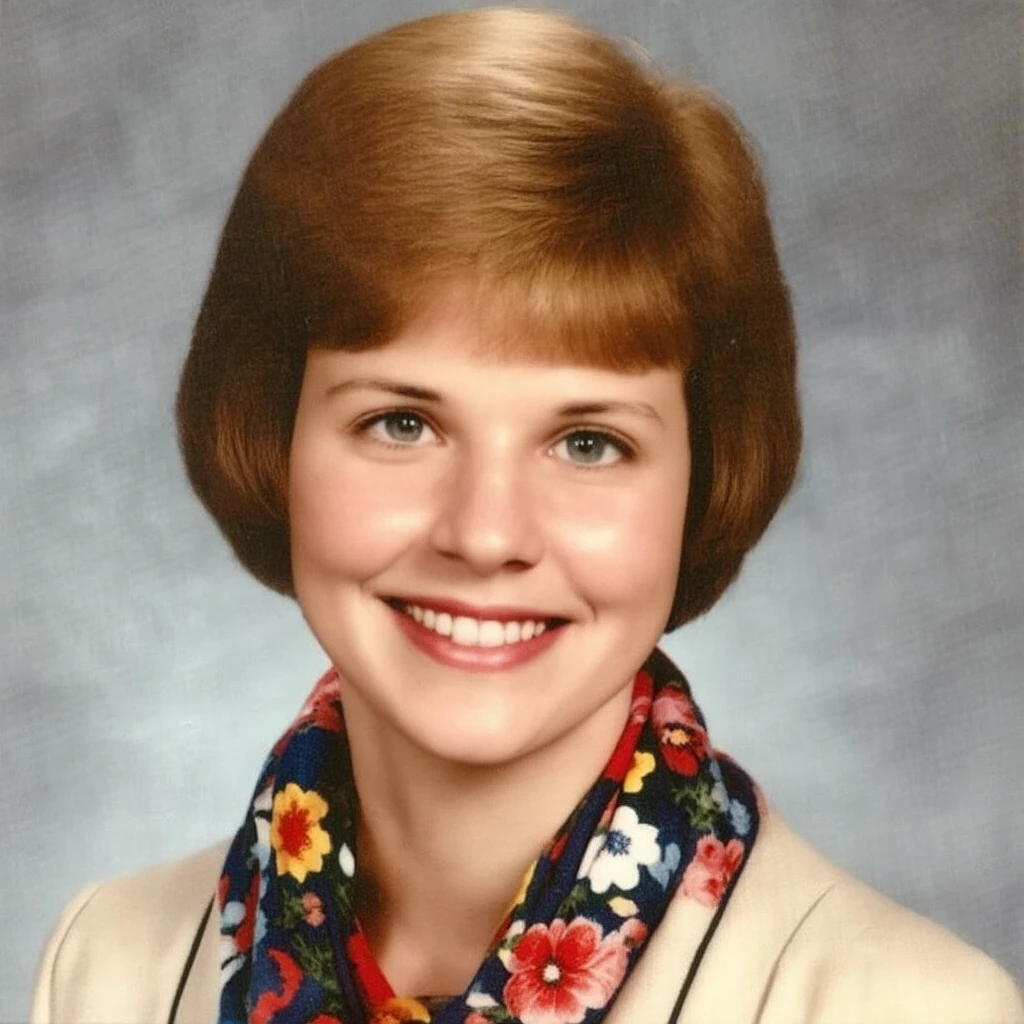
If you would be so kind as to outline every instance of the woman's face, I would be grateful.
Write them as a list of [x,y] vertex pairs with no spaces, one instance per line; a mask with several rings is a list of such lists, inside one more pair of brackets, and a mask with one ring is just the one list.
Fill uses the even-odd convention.
[[293,575],[297,597],[309,625],[349,687],[387,735],[397,733],[440,759],[463,764],[500,764],[586,731],[586,723],[617,702],[624,717],[633,676],[662,633],[673,598],[680,558],[689,476],[687,421],[680,370],[660,369],[633,375],[569,365],[498,361],[479,352],[477,326],[456,307],[421,322],[384,347],[364,352],[313,350],[308,356],[291,447],[289,497]]

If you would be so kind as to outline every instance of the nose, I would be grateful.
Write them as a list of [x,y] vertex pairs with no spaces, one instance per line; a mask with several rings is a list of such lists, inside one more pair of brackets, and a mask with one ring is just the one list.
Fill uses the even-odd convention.
[[506,567],[523,569],[535,564],[542,558],[543,540],[533,487],[526,467],[510,452],[496,452],[492,449],[487,452],[464,452],[455,459],[442,485],[431,536],[433,548],[447,557],[460,559],[479,576],[490,575]]

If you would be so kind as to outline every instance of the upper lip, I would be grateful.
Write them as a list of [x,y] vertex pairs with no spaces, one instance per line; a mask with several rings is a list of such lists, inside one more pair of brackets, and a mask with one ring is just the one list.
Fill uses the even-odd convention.
[[566,621],[561,617],[540,609],[506,605],[474,605],[450,598],[422,595],[393,595],[389,600],[405,604],[414,605],[439,612],[446,612],[454,617],[461,616],[486,621],[508,622],[513,621],[531,621],[548,622],[552,620]]

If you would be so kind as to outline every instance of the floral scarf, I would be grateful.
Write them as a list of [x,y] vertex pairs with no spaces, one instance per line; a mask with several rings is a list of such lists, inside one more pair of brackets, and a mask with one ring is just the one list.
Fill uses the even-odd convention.
[[474,978],[464,993],[448,999],[416,999],[394,993],[377,966],[354,913],[357,801],[345,739],[338,674],[332,670],[319,680],[297,719],[272,749],[261,773],[249,811],[229,850],[218,890],[222,932],[222,984],[219,1024],[390,1024],[404,1020],[439,1024],[592,1024],[602,1021],[672,899],[691,900],[707,914],[698,920],[698,938],[706,939],[730,893],[732,880],[755,840],[758,818],[757,796],[752,781],[736,765],[711,749],[703,720],[678,669],[656,648],[635,678],[629,719],[605,770],[530,868]]

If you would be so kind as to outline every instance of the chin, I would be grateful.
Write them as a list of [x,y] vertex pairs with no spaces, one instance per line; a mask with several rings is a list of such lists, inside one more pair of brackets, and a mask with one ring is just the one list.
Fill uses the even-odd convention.
[[464,705],[454,714],[450,705],[443,705],[432,713],[421,712],[413,722],[404,723],[402,730],[409,742],[439,761],[470,767],[494,767],[512,763],[547,745],[554,738],[541,733],[539,729],[529,727],[528,715],[509,708],[470,708]]

